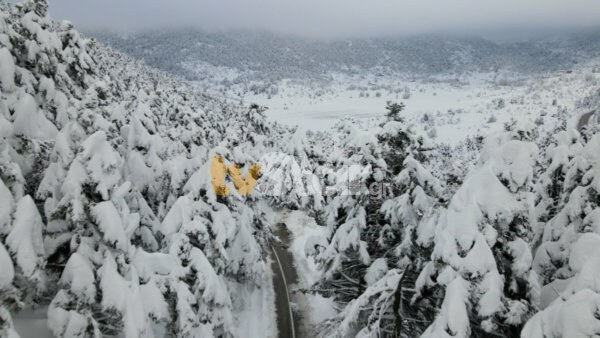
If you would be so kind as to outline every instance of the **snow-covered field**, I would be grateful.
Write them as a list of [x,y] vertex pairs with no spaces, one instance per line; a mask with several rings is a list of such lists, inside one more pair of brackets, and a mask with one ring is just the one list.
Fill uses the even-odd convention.
[[[418,130],[428,132],[435,141],[453,144],[462,141],[468,136],[484,136],[502,130],[504,123],[512,119],[543,123],[559,109],[576,112],[576,102],[590,92],[600,81],[600,74],[593,71],[594,67],[599,61],[593,61],[588,64],[579,66],[573,71],[526,77],[511,73],[496,74],[490,73],[467,74],[452,78],[405,79],[368,76],[357,78],[338,75],[332,83],[315,85],[286,79],[277,85],[278,91],[277,95],[248,93],[241,96],[244,103],[256,103],[268,107],[267,116],[271,120],[309,130],[328,130],[341,118],[347,116],[365,119],[382,117],[385,112],[385,106],[387,101],[404,102],[407,107],[403,115]],[[230,91],[213,93],[217,95],[238,101],[239,92],[233,87]]]

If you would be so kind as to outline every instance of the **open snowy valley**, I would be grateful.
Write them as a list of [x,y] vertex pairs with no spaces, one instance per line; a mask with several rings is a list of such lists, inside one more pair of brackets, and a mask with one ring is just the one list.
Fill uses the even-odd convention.
[[127,33],[88,28],[82,34],[72,22],[53,20],[53,5],[44,0],[0,1],[0,338],[205,337],[241,338],[352,337],[459,337],[582,338],[600,336],[600,29],[591,28],[501,42],[473,36],[417,34],[413,36],[314,39],[257,31],[208,32],[198,29],[141,30]]
[[[579,67],[573,72],[560,72],[513,79],[514,74],[505,75],[476,73],[461,78],[438,80],[399,80],[400,76],[392,79],[376,78],[359,79],[343,77],[324,89],[313,89],[308,85],[290,85],[290,80],[282,81],[277,95],[249,93],[243,97],[243,102],[255,102],[269,108],[265,113],[270,120],[290,125],[297,125],[304,130],[325,131],[332,129],[339,119],[350,116],[359,119],[384,119],[386,102],[402,101],[407,107],[403,115],[407,123],[437,142],[455,145],[468,137],[485,136],[501,131],[505,123],[513,120],[526,121],[540,125],[552,124],[560,111],[579,112],[578,100],[593,93],[600,83],[600,59],[588,65]],[[567,117],[575,124],[578,117],[576,113]]]
[[[266,115],[269,120],[314,131],[330,131],[339,119],[349,116],[358,119],[382,119],[387,101],[403,102],[407,108],[403,116],[409,124],[438,142],[454,145],[468,137],[484,136],[502,130],[504,123],[512,120],[527,121],[539,125],[556,122],[556,115],[576,120],[580,111],[579,101],[593,93],[600,83],[600,33],[586,31],[524,42],[498,43],[474,37],[426,36],[411,38],[335,41],[316,41],[257,32],[253,33],[236,32],[215,34],[196,30],[166,31],[119,35],[103,32],[90,32],[93,36],[155,67],[170,71],[185,78],[206,93],[225,101],[242,105],[257,103],[267,108]],[[170,51],[181,51],[173,56]],[[562,115],[561,110],[571,112]]]

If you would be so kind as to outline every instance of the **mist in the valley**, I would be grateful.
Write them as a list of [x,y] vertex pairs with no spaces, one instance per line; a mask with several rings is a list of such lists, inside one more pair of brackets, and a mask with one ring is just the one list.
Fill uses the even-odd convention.
[[174,0],[170,1],[154,0],[55,0],[50,2],[52,16],[56,19],[67,19],[73,22],[81,29],[93,30],[97,29],[121,31],[191,27],[212,31],[217,30],[263,30],[276,33],[325,38],[335,38],[409,35],[423,33],[455,33],[514,39],[528,35],[600,26],[600,2],[596,0],[456,0],[452,1],[434,0],[415,1],[411,0],[302,0]]

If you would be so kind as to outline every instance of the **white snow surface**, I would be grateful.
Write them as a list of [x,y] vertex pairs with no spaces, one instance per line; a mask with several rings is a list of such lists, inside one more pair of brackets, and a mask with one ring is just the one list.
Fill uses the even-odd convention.
[[274,338],[278,337],[275,308],[275,295],[272,284],[272,272],[269,268],[265,275],[265,279],[262,285],[255,287],[250,287],[235,283],[228,284],[229,289],[232,290],[232,296],[234,308],[235,325],[237,332],[237,337],[244,338],[253,338],[257,337]]
[[[459,74],[454,78],[429,78],[416,80],[409,74],[397,74],[390,76],[361,75],[356,77],[339,74],[333,75],[331,83],[314,85],[308,81],[297,81],[285,79],[275,84],[279,89],[277,95],[245,93],[240,95],[234,88],[223,88],[224,93],[214,93],[232,101],[255,102],[268,107],[267,115],[271,120],[299,127],[308,130],[330,130],[340,118],[350,116],[363,120],[382,119],[387,101],[404,102],[407,107],[403,116],[420,131],[435,129],[435,141],[456,144],[468,136],[487,136],[502,130],[504,123],[513,119],[532,122],[539,118],[549,123],[552,114],[561,107],[573,112],[569,124],[575,127],[579,110],[575,109],[577,100],[591,93],[592,87],[600,78],[598,74],[590,75],[590,68],[596,63],[595,59],[577,66],[571,73],[555,73],[526,76],[518,74],[471,73]],[[408,98],[402,95],[403,88],[409,88],[410,94]],[[428,115],[430,122],[423,123],[424,115]]]

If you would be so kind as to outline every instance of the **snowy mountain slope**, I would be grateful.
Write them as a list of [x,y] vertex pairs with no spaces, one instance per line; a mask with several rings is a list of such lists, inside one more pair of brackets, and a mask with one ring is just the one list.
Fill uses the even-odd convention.
[[[552,39],[545,39],[500,46],[502,51],[494,50],[463,60],[468,71],[429,72],[412,69],[401,72],[357,66],[353,71],[341,69],[333,64],[335,57],[331,56],[332,63],[325,63],[318,72],[320,80],[310,76],[312,68],[305,65],[296,66],[305,71],[304,75],[295,73],[294,67],[287,65],[297,59],[306,60],[306,55],[296,51],[279,61],[267,61],[281,76],[268,78],[269,70],[262,69],[261,63],[252,64],[256,69],[246,72],[249,66],[225,66],[212,56],[184,63],[203,76],[191,82],[203,90],[228,101],[237,103],[254,102],[269,108],[266,113],[269,119],[311,130],[327,130],[334,126],[337,120],[346,116],[369,118],[382,118],[386,101],[402,101],[407,104],[406,119],[438,142],[454,145],[463,141],[465,135],[472,137],[492,134],[501,130],[504,124],[512,119],[523,120],[538,124],[553,123],[550,117],[564,110],[578,114],[579,100],[592,93],[599,80],[599,59],[594,56],[594,33],[580,33]],[[259,41],[267,47],[269,39],[257,35],[253,38],[223,39],[217,44],[219,52],[231,57],[229,49],[246,49],[233,55],[244,55],[251,50],[260,54],[264,50],[252,45],[247,41]],[[553,62],[543,63],[545,52],[533,53],[530,60],[535,66],[516,66],[527,50],[541,45],[571,60],[559,67]],[[485,61],[488,54],[498,56],[502,53],[512,55],[514,59],[499,62],[503,67],[491,67],[485,72],[473,65]],[[370,53],[356,55],[356,63],[364,56],[373,61],[387,52],[375,43]],[[465,49],[464,44],[439,37],[436,43],[453,44]],[[333,53],[331,45],[322,42],[322,54]],[[202,53],[212,53],[212,45],[203,43]],[[403,42],[410,48],[416,48],[416,39]],[[136,48],[138,42],[132,41],[127,48]],[[202,39],[207,35],[198,33],[197,39]],[[147,46],[152,41],[149,32]],[[441,50],[434,44],[431,50]],[[447,63],[454,59],[446,55]],[[141,57],[144,53],[132,53]],[[396,65],[393,58],[388,61]],[[273,37],[278,41],[286,39]]]
[[[153,31],[118,35],[105,32],[92,32],[91,35],[152,65],[185,76],[201,89],[223,99],[236,103],[255,102],[270,108],[265,113],[272,120],[313,130],[328,130],[342,117],[381,118],[386,101],[402,101],[407,104],[406,118],[438,141],[454,145],[461,142],[465,134],[471,137],[495,133],[503,128],[503,124],[513,119],[542,123],[558,109],[574,110],[578,100],[590,93],[598,82],[600,49],[597,29],[543,36],[523,41],[497,43],[480,38],[436,35],[392,38],[317,41],[257,32],[209,33],[195,30]],[[162,55],[165,50],[178,51],[173,58]]]
[[390,38],[372,38],[320,41],[261,32],[241,32],[213,33],[190,29],[188,30],[154,31],[120,34],[105,32],[90,32],[91,35],[123,52],[145,61],[154,67],[185,76],[190,80],[196,80],[207,75],[188,71],[188,66],[205,63],[218,67],[224,67],[240,71],[240,79],[275,81],[284,78],[302,78],[317,79],[330,72],[341,72],[346,74],[365,73],[397,73],[421,75],[458,73],[468,71],[475,72],[505,69],[522,72],[544,72],[571,68],[574,63],[600,55],[600,36],[596,30],[576,32],[545,38],[538,38],[523,42],[513,42],[497,43],[476,37],[430,35]]
[[[0,260],[2,275],[0,282],[0,336],[18,336],[10,319],[24,309],[48,306],[48,328],[57,337],[143,336],[238,337],[247,333],[239,316],[248,311],[236,296],[268,297],[269,274],[261,246],[270,236],[269,225],[253,200],[234,195],[217,199],[213,192],[207,167],[214,154],[240,164],[253,162],[274,146],[285,130],[265,122],[260,109],[230,106],[200,93],[186,83],[82,37],[69,23],[54,24],[47,15],[47,3],[42,0],[29,0],[14,6],[0,5],[0,198]],[[273,311],[266,297],[262,309]]]

